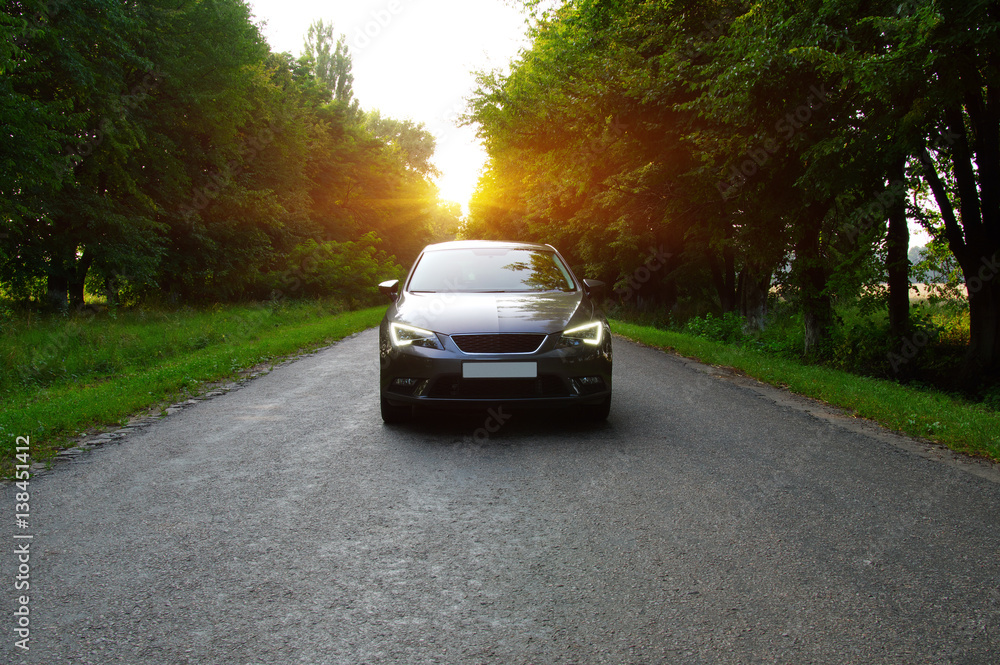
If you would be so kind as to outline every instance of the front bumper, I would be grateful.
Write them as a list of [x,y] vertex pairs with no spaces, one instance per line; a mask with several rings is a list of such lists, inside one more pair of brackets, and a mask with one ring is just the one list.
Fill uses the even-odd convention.
[[[601,345],[590,347],[565,348],[557,346],[562,333],[549,334],[536,352],[505,354],[470,354],[462,352],[450,337],[439,334],[445,349],[436,349],[411,346],[395,347],[389,338],[387,326],[384,322],[380,331],[380,387],[382,396],[392,405],[413,405],[428,408],[474,408],[501,403],[520,408],[546,408],[603,403],[612,394],[612,359],[610,330],[606,330]],[[537,376],[532,378],[463,378],[463,365],[468,362],[531,362],[537,365]]]

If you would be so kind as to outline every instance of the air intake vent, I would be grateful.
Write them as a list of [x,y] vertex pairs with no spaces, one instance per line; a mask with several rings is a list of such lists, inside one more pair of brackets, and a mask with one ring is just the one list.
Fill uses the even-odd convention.
[[496,334],[455,335],[451,337],[464,353],[487,354],[501,354],[530,353],[536,351],[541,345],[545,338],[545,334],[527,334],[502,333]]
[[431,398],[488,399],[518,399],[556,397],[568,397],[569,393],[561,380],[554,375],[544,375],[534,379],[466,379],[456,375],[446,375],[439,378],[427,391],[427,396]]

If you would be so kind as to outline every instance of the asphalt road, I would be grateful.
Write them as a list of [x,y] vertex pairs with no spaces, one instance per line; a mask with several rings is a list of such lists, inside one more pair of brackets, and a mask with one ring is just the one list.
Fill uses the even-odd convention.
[[[384,427],[378,416],[376,332],[369,331],[259,377],[242,388],[190,406],[148,427],[61,464],[31,481],[30,652],[16,648],[15,529],[4,529],[0,663],[93,664],[477,663],[983,663],[1000,663],[1000,490],[995,471],[981,467],[978,474],[895,446],[892,437],[743,381],[725,379],[682,359],[616,339],[615,399],[609,423],[589,426],[572,417],[504,412],[504,425],[486,439],[486,416],[433,418],[400,427]],[[12,523],[16,489],[6,485],[3,505]]]

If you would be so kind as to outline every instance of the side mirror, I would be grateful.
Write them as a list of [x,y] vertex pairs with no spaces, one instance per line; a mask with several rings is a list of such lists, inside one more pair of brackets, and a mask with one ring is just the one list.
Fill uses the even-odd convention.
[[603,300],[605,293],[605,282],[597,280],[585,279],[583,281],[585,293],[592,299],[599,302],[599,301]]
[[394,301],[397,299],[399,291],[399,280],[394,279],[383,282],[378,285],[379,292],[387,296]]

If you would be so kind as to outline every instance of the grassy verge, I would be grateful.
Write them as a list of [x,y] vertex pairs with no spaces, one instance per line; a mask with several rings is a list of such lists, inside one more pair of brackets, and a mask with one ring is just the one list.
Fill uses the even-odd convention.
[[849,410],[858,416],[876,421],[893,430],[941,443],[956,451],[1000,462],[1000,414],[938,392],[916,389],[888,381],[857,376],[843,371],[805,364],[763,352],[713,341],[690,335],[616,321],[612,321],[612,331],[647,345],[668,349],[708,364],[732,367],[764,382]]
[[312,350],[378,324],[385,307],[343,313],[332,303],[289,303],[280,307],[252,306],[217,307],[209,311],[148,312],[7,322],[0,333],[0,477],[11,477],[16,437],[31,436],[31,460],[40,462],[53,456],[73,436],[86,429],[124,423],[130,415],[198,392],[205,383],[232,380],[250,368],[304,351]]

